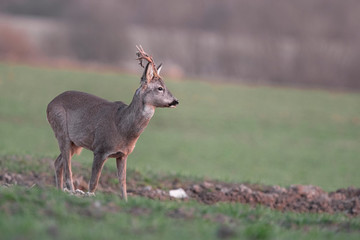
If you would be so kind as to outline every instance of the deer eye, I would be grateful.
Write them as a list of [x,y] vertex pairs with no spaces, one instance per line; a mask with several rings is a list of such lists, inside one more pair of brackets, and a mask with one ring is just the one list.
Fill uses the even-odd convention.
[[164,89],[162,87],[158,87],[159,92],[160,91],[163,91]]

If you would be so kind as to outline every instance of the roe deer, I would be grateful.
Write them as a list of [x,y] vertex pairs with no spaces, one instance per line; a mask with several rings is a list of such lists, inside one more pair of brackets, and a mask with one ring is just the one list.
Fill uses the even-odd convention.
[[143,68],[142,60],[148,61],[141,79],[140,86],[136,91],[134,95],[131,103],[127,105],[120,101],[112,102],[87,93],[74,91],[68,91],[61,94],[54,98],[49,104],[47,108],[47,117],[57,139],[61,153],[54,162],[56,179],[56,184],[59,189],[63,189],[63,172],[67,190],[74,192],[74,187],[72,178],[71,163],[71,158],[76,152],[78,155],[83,147],[92,151],[94,155],[91,177],[89,183],[89,194],[94,194],[99,180],[104,163],[109,158],[116,158],[118,177],[120,184],[122,198],[127,200],[126,183],[126,164],[128,155],[132,152],[139,137],[148,124],[154,113],[156,107],[175,107],[179,102],[171,93],[167,88],[160,76],[161,64],[156,68],[155,64],[152,57],[145,53],[141,46],[138,47],[137,58]]

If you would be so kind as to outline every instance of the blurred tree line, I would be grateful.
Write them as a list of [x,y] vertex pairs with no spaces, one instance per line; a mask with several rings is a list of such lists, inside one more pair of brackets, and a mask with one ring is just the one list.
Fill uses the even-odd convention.
[[[267,83],[287,85],[351,88],[360,88],[360,5],[359,0],[222,0],[187,0],[177,1],[155,0],[135,0],[131,1],[119,0],[98,1],[94,0],[1,0],[0,5],[0,13],[21,16],[35,16],[43,19],[60,22],[65,28],[60,37],[47,36],[48,42],[43,44],[47,56],[54,57],[61,55],[81,61],[95,61],[103,63],[125,66],[134,55],[134,44],[141,44],[160,60],[169,65],[169,73],[172,69],[187,76],[200,76],[211,79],[230,79],[236,81],[246,81],[254,83]],[[1,20],[0,22],[0,57],[6,50],[5,35],[1,33]]]

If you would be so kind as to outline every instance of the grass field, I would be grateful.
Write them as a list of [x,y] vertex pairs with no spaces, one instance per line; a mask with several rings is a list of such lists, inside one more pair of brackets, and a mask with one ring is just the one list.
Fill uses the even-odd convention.
[[[181,102],[177,109],[158,109],[148,127],[137,143],[137,147],[129,158],[128,167],[143,171],[180,173],[186,175],[206,176],[212,178],[235,181],[246,181],[286,186],[292,184],[312,184],[331,190],[346,186],[360,186],[360,176],[357,171],[360,167],[360,95],[356,94],[320,91],[210,84],[201,82],[177,81],[168,80],[167,85]],[[56,95],[66,90],[72,89],[89,92],[111,100],[122,100],[129,103],[139,83],[139,76],[46,69],[1,64],[0,72],[0,155],[30,155],[55,158],[59,152],[55,138],[46,119],[46,106]],[[74,157],[74,161],[91,162],[93,156],[85,151],[80,157]],[[114,161],[110,160],[107,164],[110,168],[116,169]]]
[[159,202],[143,198],[131,198],[128,203],[120,201],[118,196],[97,194],[96,199],[82,199],[66,195],[53,189],[48,190],[16,188],[10,190],[6,189],[0,191],[0,226],[2,239],[229,239],[350,239],[359,239],[360,218],[354,218],[350,219],[340,215],[325,215],[284,213],[272,211],[263,207],[253,208],[238,204],[218,204],[214,206],[200,205],[194,202],[183,203],[175,202]]
[[[271,185],[310,184],[319,186],[327,190],[351,186],[360,187],[360,95],[355,93],[331,92],[316,90],[303,90],[280,88],[211,84],[200,82],[167,80],[167,86],[181,102],[177,109],[159,109],[138,142],[133,154],[129,156],[128,167],[142,172],[176,174],[193,177],[205,177],[228,181],[260,183]],[[0,190],[0,232],[9,239],[45,239],[51,237],[62,239],[77,239],[81,237],[89,239],[124,237],[131,238],[135,235],[145,239],[213,239],[226,236],[237,238],[260,239],[359,239],[359,218],[350,219],[341,215],[322,215],[282,213],[259,207],[255,209],[238,204],[220,204],[213,206],[204,206],[197,203],[160,202],[139,198],[130,199],[128,204],[119,201],[117,196],[99,194],[93,199],[78,199],[50,189],[28,189],[20,187]],[[46,118],[45,110],[49,101],[58,94],[69,89],[84,91],[112,100],[122,100],[128,104],[139,82],[139,76],[51,69],[4,64],[0,64],[0,156],[20,156],[31,155],[33,160],[45,157],[54,158],[58,155],[57,144]],[[180,208],[192,212],[191,218],[171,218],[171,211]],[[85,151],[73,160],[90,166],[92,158],[91,152]],[[115,162],[110,158],[104,170],[115,173]],[[131,214],[136,208],[144,208],[146,215]],[[217,216],[225,216],[227,220],[223,223],[211,220]],[[20,166],[9,167],[14,169]]]

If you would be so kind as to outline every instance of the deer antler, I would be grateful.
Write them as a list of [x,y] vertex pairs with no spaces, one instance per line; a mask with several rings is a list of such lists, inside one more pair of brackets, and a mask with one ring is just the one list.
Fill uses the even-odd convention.
[[143,62],[141,61],[145,60],[148,61],[151,65],[154,71],[154,75],[159,76],[157,72],[157,71],[153,58],[146,53],[143,49],[141,45],[136,45],[136,47],[138,50],[138,52],[136,52],[137,58],[138,56],[137,60],[139,60],[139,65],[144,68]]

